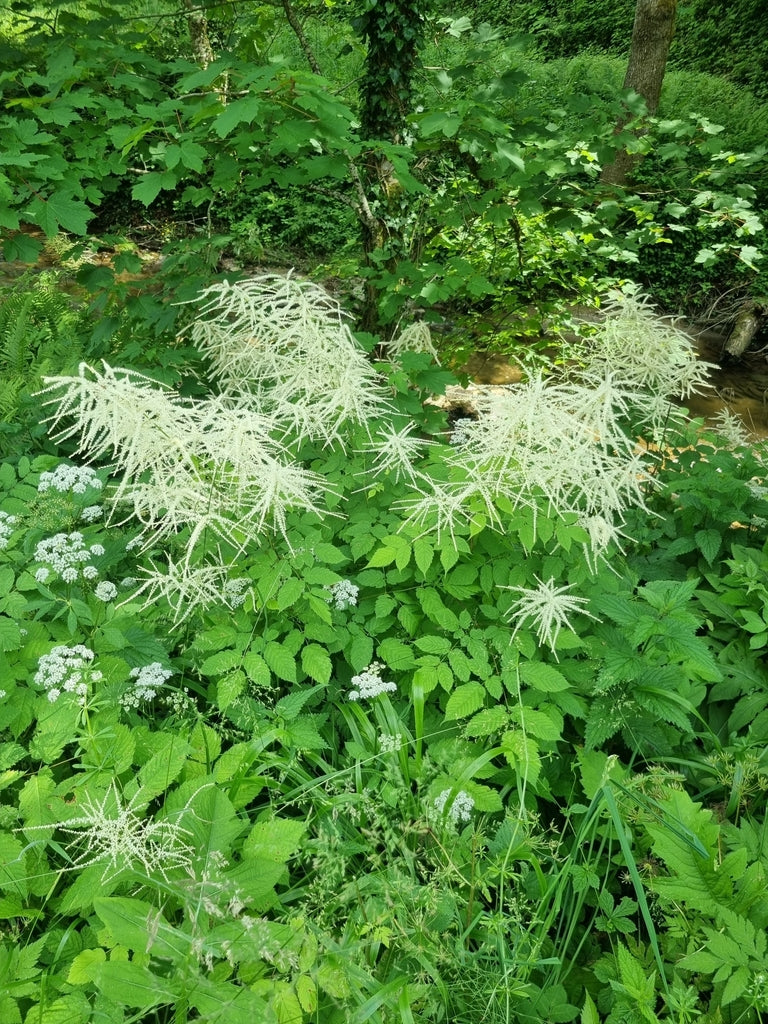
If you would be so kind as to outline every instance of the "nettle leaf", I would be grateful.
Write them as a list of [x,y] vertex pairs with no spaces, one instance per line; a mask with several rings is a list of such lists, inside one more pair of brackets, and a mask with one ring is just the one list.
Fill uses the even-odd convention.
[[479,683],[470,682],[457,687],[450,696],[446,704],[445,719],[450,721],[469,716],[480,709],[483,705],[486,694],[485,688]]

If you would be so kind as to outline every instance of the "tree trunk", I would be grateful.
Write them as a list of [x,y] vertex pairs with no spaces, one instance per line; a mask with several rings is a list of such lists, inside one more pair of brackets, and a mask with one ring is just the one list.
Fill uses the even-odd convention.
[[[658,107],[670,45],[674,34],[677,0],[637,0],[629,61],[623,86],[624,90],[632,90],[643,97],[649,114],[654,114]],[[617,154],[615,161],[603,169],[602,181],[610,184],[625,185],[632,166],[640,159],[637,155],[622,151]],[[617,126],[617,132],[621,131],[628,118],[623,118]]]
[[757,303],[747,302],[738,313],[731,332],[724,347],[726,352],[736,357],[741,356],[749,346],[759,331],[763,320],[763,310]]

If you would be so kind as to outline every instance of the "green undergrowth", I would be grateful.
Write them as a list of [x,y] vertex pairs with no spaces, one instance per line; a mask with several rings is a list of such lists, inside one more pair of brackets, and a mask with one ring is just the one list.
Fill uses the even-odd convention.
[[674,417],[666,396],[700,388],[703,372],[684,338],[655,319],[635,294],[613,296],[605,323],[578,355],[579,374],[495,390],[452,426],[431,399],[454,381],[433,359],[425,325],[408,327],[375,364],[326,293],[294,278],[269,278],[209,288],[189,311],[184,337],[205,369],[194,399],[158,382],[152,364],[96,365],[46,378],[39,396],[57,452],[16,448],[0,468],[0,919],[0,1019],[8,1024],[412,1022],[759,1022],[768,1007],[766,783],[768,602],[767,499],[760,448],[695,429]]

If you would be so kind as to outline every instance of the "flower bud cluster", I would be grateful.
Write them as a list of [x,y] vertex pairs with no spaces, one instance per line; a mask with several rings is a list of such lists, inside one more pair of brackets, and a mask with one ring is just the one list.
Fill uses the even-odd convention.
[[[461,823],[470,821],[475,802],[473,797],[461,789],[456,795],[448,810],[448,816],[452,825],[456,826]],[[445,813],[447,801],[451,793],[451,789],[444,789],[435,799],[434,804],[437,811],[440,815]]]
[[35,561],[42,563],[35,573],[36,582],[46,583],[54,573],[67,583],[75,583],[79,579],[92,580],[98,577],[98,570],[90,561],[91,557],[103,555],[105,550],[101,544],[96,544],[86,547],[83,535],[77,531],[69,534],[61,533],[39,542],[35,550]]
[[117,586],[113,583],[109,581],[99,581],[94,589],[94,593],[97,599],[105,603],[112,601],[117,596],[118,590]]
[[355,688],[349,691],[348,699],[354,701],[373,698],[387,692],[395,692],[397,688],[394,682],[383,680],[381,674],[384,668],[383,664],[379,662],[374,662],[361,673],[352,677],[351,684]]
[[130,689],[123,693],[119,700],[122,707],[128,710],[135,710],[144,702],[148,702],[154,699],[159,691],[173,674],[171,670],[164,668],[160,662],[154,662],[146,666],[132,669],[129,675],[133,681]]
[[326,588],[330,593],[330,599],[332,606],[339,610],[344,610],[357,605],[357,600],[359,591],[359,587],[347,580],[342,580],[331,585]]
[[16,524],[17,517],[0,510],[0,549],[7,547]]
[[41,473],[38,485],[38,493],[43,493],[51,489],[61,492],[71,491],[76,494],[84,494],[89,487],[95,490],[101,490],[103,486],[102,482],[91,467],[87,466],[80,467],[68,464],[62,463],[53,470]]
[[77,703],[83,706],[87,697],[88,683],[100,681],[103,677],[101,672],[90,667],[95,653],[83,645],[79,644],[70,648],[63,645],[54,647],[49,654],[40,657],[34,683],[46,690],[49,702],[55,703],[64,692],[74,694],[77,699]]

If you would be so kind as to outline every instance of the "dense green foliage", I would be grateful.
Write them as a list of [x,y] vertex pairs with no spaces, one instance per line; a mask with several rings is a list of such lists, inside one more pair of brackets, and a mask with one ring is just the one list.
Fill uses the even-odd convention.
[[[2,1019],[10,1023],[62,1017],[74,1024],[189,1022],[512,1021],[758,1021],[766,1006],[765,792],[768,691],[763,655],[768,641],[764,468],[750,448],[712,436],[705,442],[668,425],[661,449],[637,450],[635,436],[670,416],[663,394],[695,386],[702,373],[685,341],[624,296],[582,358],[580,376],[487,396],[476,419],[454,425],[425,399],[451,382],[408,331],[393,347],[399,362],[371,365],[326,296],[306,284],[270,278],[208,291],[185,334],[204,355],[206,392],[188,400],[134,371],[102,368],[47,379],[43,395],[60,451],[11,455],[0,471],[0,641],[2,757]],[[78,447],[97,467],[79,465]]]

